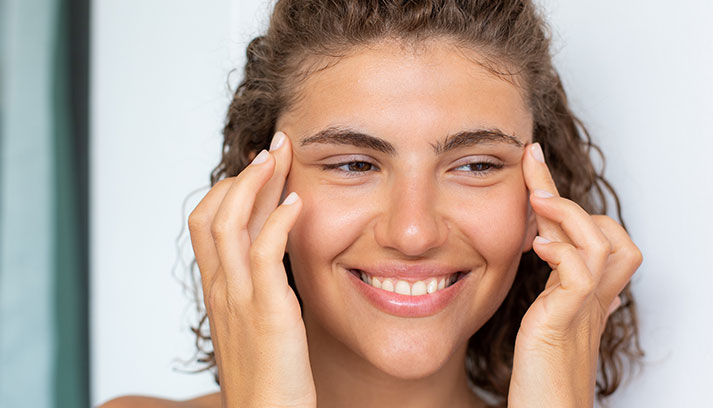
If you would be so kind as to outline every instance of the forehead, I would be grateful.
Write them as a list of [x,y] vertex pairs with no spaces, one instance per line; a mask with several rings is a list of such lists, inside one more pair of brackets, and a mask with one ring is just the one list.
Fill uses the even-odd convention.
[[356,49],[327,67],[308,76],[297,89],[298,94],[294,105],[279,118],[278,128],[286,130],[293,138],[306,135],[329,126],[349,126],[390,139],[402,137],[409,141],[412,134],[417,139],[436,138],[470,128],[495,128],[514,135],[525,143],[531,141],[532,117],[523,96],[523,91],[512,83],[493,74],[486,68],[465,55],[465,50],[456,48],[444,42],[435,42],[413,49],[403,48],[397,43],[388,42]]

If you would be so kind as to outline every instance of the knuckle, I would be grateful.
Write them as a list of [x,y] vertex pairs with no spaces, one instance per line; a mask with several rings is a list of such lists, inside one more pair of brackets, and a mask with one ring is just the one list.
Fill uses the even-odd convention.
[[208,202],[210,198],[209,197],[215,194],[223,194],[220,190],[228,190],[229,185],[234,181],[235,177],[231,177],[218,181],[211,189],[202,200],[192,211],[189,215],[187,222],[190,231],[197,231],[202,229],[208,225],[212,220],[212,214],[207,207],[209,207]]
[[634,269],[638,268],[642,264],[643,260],[643,255],[640,249],[636,245],[632,244],[631,246],[627,248],[626,253],[626,257]]
[[212,283],[208,287],[206,292],[204,293],[205,305],[208,312],[210,312],[226,306],[226,291],[217,284]]
[[[594,292],[597,283],[591,274],[588,269],[584,268],[581,272],[577,272],[574,286],[576,291],[584,295],[588,295]],[[582,261],[581,256],[578,249],[572,245],[568,244],[563,247],[562,262],[566,262],[571,265],[578,267],[577,265],[581,265]]]
[[211,228],[212,237],[216,240],[221,239],[229,234],[233,228],[233,224],[226,220],[215,219],[212,223]]
[[606,258],[610,254],[612,249],[611,244],[606,238],[602,237],[595,241],[592,246],[592,252],[597,256],[601,258]]
[[190,232],[194,232],[202,230],[207,225],[209,221],[209,217],[198,207],[196,207],[189,216],[187,220],[188,227]]
[[250,247],[249,254],[250,266],[253,268],[260,268],[264,266],[268,257],[268,250],[264,245],[260,245],[257,241]]

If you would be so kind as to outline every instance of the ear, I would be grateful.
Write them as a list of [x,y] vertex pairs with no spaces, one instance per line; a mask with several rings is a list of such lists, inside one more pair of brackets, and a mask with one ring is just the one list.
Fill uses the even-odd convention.
[[531,206],[529,202],[527,205],[527,223],[526,234],[523,248],[521,253],[524,253],[532,250],[533,244],[534,239],[538,233],[538,229],[536,221],[536,215]]

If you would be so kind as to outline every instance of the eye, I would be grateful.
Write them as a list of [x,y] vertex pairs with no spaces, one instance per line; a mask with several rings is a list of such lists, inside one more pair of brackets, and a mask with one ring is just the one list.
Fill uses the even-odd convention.
[[376,171],[378,170],[376,166],[369,162],[363,161],[352,161],[348,162],[343,162],[330,164],[326,164],[322,165],[322,170],[330,170],[349,174],[356,173],[365,173],[371,171]]
[[463,171],[467,173],[471,173],[477,176],[483,176],[487,174],[503,168],[503,164],[497,162],[489,161],[472,161],[462,165],[455,168],[454,171]]

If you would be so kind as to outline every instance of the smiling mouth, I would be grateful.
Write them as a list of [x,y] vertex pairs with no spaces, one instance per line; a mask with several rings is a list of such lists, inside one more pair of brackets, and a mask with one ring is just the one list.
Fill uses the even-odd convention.
[[379,289],[403,295],[414,296],[420,296],[437,292],[445,289],[457,283],[463,276],[467,275],[470,271],[466,272],[460,271],[444,276],[432,277],[421,280],[412,281],[394,277],[373,276],[365,272],[358,269],[349,269],[349,271],[366,284]]

